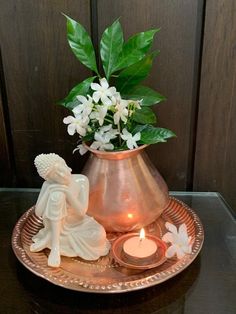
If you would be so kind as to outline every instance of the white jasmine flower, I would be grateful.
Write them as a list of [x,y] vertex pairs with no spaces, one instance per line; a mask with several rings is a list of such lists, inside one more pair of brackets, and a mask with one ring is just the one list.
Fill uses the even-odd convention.
[[113,150],[114,148],[114,146],[107,137],[102,135],[98,132],[95,132],[95,136],[94,137],[95,141],[92,143],[90,147],[93,149],[97,149],[102,151],[109,150]]
[[104,126],[100,128],[98,133],[102,136],[108,141],[112,140],[110,139],[115,139],[117,134],[119,134],[118,129],[114,129],[112,128],[112,124],[110,124],[105,126]]
[[104,134],[106,132],[111,130],[112,126],[112,124],[110,124],[108,125],[102,126],[99,131],[99,133]]
[[142,100],[137,100],[139,101],[129,101],[133,103],[134,103],[135,108],[137,109],[141,109]]
[[120,99],[117,103],[115,107],[116,113],[115,111],[114,118],[114,122],[117,126],[118,125],[120,120],[122,120],[125,124],[127,121],[127,117],[129,113],[127,108],[129,103],[127,100],[124,100]]
[[77,96],[77,98],[81,103],[72,110],[75,115],[75,116],[82,115],[84,117],[88,116],[91,112],[94,106],[92,97],[88,95],[88,99],[84,96],[81,95]]
[[130,106],[128,107],[129,109],[129,117],[132,116],[132,115],[135,111],[137,109],[141,109],[141,104],[142,100],[137,101],[133,100],[128,100]]
[[63,119],[63,123],[68,124],[67,130],[69,135],[74,135],[76,132],[82,136],[85,136],[86,132],[86,130],[89,120],[87,117],[84,118],[80,116],[75,117],[71,116],[68,116]]
[[101,78],[103,79],[100,79],[100,85],[97,83],[91,83],[91,89],[96,91],[93,94],[93,100],[97,103],[98,103],[100,99],[102,103],[108,106],[112,105],[112,102],[110,98],[116,93],[116,88],[114,87],[109,87],[109,85],[106,79],[105,78]]
[[190,254],[192,251],[192,244],[191,237],[188,237],[187,231],[186,224],[181,224],[178,231],[177,228],[173,224],[166,222],[165,226],[169,231],[162,238],[162,240],[171,244],[168,249],[167,249],[165,254],[167,258],[170,258],[177,254],[177,258],[180,259],[186,254]]
[[134,135],[134,136],[130,133],[128,132],[126,128],[125,127],[122,131],[121,138],[126,141],[127,147],[130,149],[137,148],[138,146],[136,142],[140,140],[141,136],[141,133],[139,132]]
[[96,111],[91,112],[90,117],[92,119],[98,120],[100,126],[102,126],[104,122],[105,117],[107,113],[108,108],[106,107],[108,106],[99,105],[97,106],[96,107]]
[[88,150],[83,144],[79,144],[73,151],[73,153],[78,150],[79,150],[80,155],[84,155]]
[[118,101],[119,103],[121,101],[121,97],[119,92],[116,91],[112,96],[111,98],[113,105],[116,105]]

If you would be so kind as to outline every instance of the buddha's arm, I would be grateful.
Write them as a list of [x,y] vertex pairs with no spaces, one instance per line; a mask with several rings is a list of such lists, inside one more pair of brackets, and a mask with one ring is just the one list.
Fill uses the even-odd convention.
[[39,195],[38,198],[36,205],[35,212],[37,216],[42,216],[43,211],[44,213],[45,206],[47,206],[48,196],[49,198],[50,194],[59,189],[60,185],[56,184],[50,184],[50,185],[46,182],[45,181],[42,187]]
[[41,217],[44,210],[44,206],[45,206],[48,195],[49,194],[45,193],[47,189],[47,183],[46,185],[44,181],[44,184],[43,184],[39,195],[36,203],[35,212],[37,216]]
[[79,195],[78,197],[82,205],[84,210],[84,215],[86,212],[88,207],[89,199],[89,182],[87,177],[82,178],[84,179],[81,183],[79,191]]
[[[49,221],[51,229],[51,251],[48,258],[48,265],[54,267],[58,267],[60,264],[60,239],[61,223],[61,219],[49,219]],[[65,195],[63,192],[59,191],[55,191],[50,193],[48,205],[50,207],[49,210],[53,212],[58,211],[62,208],[65,201]]]
[[78,196],[77,197],[71,193],[67,193],[67,200],[77,213],[78,215],[82,217],[84,216],[86,212],[88,207],[89,193],[89,183],[87,177],[83,177],[79,183],[80,183]]
[[77,182],[77,186],[74,190],[74,191],[68,188],[68,186],[62,185],[53,185],[53,187],[51,191],[60,192],[58,191],[64,192],[66,196],[66,200],[69,204],[81,218],[85,215],[86,212],[88,207],[89,191],[89,183],[88,178],[82,175],[80,175],[80,177],[78,181]]

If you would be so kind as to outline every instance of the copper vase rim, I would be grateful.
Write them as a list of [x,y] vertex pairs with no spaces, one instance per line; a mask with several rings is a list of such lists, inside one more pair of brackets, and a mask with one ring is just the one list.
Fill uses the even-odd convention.
[[147,144],[142,145],[134,149],[129,150],[115,151],[102,151],[90,148],[91,147],[84,142],[83,143],[83,144],[87,150],[88,150],[98,157],[99,158],[105,159],[109,159],[118,160],[128,158],[137,154],[149,145]]

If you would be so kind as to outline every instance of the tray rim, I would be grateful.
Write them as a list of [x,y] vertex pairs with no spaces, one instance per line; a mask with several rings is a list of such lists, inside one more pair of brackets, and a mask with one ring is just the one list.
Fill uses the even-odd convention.
[[[204,241],[204,232],[203,225],[200,219],[193,209],[188,206],[188,205],[172,196],[170,196],[170,201],[174,201],[183,207],[190,215],[194,224],[199,228],[200,236],[198,233],[194,242],[198,241],[198,246],[195,253],[192,252],[189,256],[191,256],[190,260],[186,263],[181,265],[174,273],[169,270],[169,274],[162,278],[152,278],[158,275],[158,271],[153,275],[149,275],[143,278],[135,280],[136,284],[130,288],[128,285],[124,290],[118,287],[123,285],[123,282],[117,282],[115,289],[106,289],[103,284],[100,289],[89,289],[86,285],[81,285],[79,282],[77,286],[66,285],[58,280],[54,280],[53,276],[48,277],[43,273],[36,270],[41,267],[40,266],[32,262],[26,251],[23,249],[23,245],[20,247],[18,247],[18,241],[20,241],[21,234],[20,231],[24,226],[28,218],[33,214],[35,205],[31,207],[24,213],[20,217],[14,227],[11,240],[12,248],[15,255],[20,263],[24,266],[31,272],[37,276],[44,279],[53,284],[60,287],[79,292],[102,294],[126,293],[128,292],[135,291],[151,287],[166,281],[174,277],[180,273],[188,267],[196,258],[200,252],[202,248]],[[50,268],[51,273],[52,272],[57,269]],[[126,285],[133,281],[132,280],[130,281],[126,281]],[[137,285],[137,281],[141,284]],[[176,262],[179,263],[182,259]]]

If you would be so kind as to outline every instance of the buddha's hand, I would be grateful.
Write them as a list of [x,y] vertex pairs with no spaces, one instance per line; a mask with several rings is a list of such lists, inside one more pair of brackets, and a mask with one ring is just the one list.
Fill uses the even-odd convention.
[[50,184],[50,186],[48,187],[50,191],[50,192],[54,192],[59,191],[61,186],[63,185],[59,184]]
[[52,184],[50,187],[50,193],[57,192],[61,192],[65,193],[66,197],[69,198],[73,197],[73,195],[69,188],[67,187],[69,186],[58,184]]

